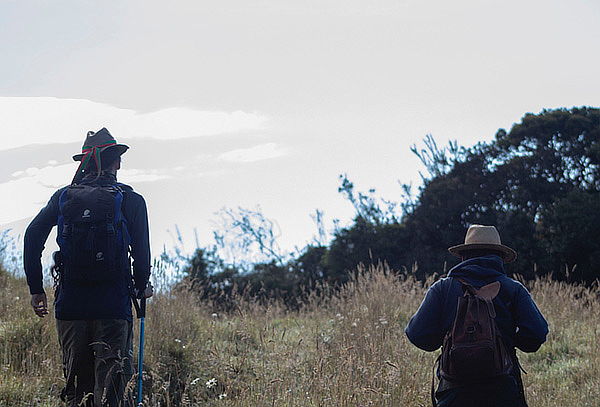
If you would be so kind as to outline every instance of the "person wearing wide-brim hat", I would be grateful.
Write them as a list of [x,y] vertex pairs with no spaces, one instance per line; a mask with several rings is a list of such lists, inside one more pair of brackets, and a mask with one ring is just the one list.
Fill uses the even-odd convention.
[[493,300],[495,319],[504,345],[513,359],[513,368],[509,374],[477,382],[454,382],[443,378],[438,371],[439,384],[433,398],[439,407],[462,407],[467,405],[509,407],[527,407],[525,397],[515,347],[525,352],[536,352],[545,341],[548,331],[547,323],[525,287],[505,274],[504,264],[516,260],[517,254],[515,250],[506,245],[502,244],[498,230],[493,226],[471,225],[468,229],[463,243],[449,247],[449,252],[460,258],[461,262],[451,269],[446,277],[439,280],[430,287],[421,305],[409,322],[405,330],[408,339],[416,346],[427,351],[433,351],[440,348],[456,317],[458,298],[463,296],[465,283],[477,289],[496,281],[500,283],[500,290]]
[[[87,132],[81,153],[72,156],[79,164],[73,183],[55,192],[48,203],[29,224],[24,237],[24,266],[31,295],[31,304],[36,315],[42,317],[48,314],[48,305],[43,283],[41,257],[44,246],[52,227],[59,225],[58,242],[61,250],[55,258],[58,274],[54,306],[58,336],[62,351],[65,386],[61,396],[68,407],[83,406],[123,406],[126,380],[133,375],[130,354],[132,347],[132,323],[131,294],[141,297],[151,296],[150,273],[150,254],[148,216],[144,198],[130,187],[117,181],[117,173],[121,164],[121,156],[129,147],[118,143],[105,127],[95,132]],[[129,265],[128,252],[133,260],[133,276]]]

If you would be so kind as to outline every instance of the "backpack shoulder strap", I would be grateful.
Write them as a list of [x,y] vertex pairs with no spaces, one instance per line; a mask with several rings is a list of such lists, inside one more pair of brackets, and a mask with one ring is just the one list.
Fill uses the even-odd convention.
[[121,183],[117,183],[116,186],[117,186],[122,190],[125,192],[135,191],[134,190],[131,186],[130,186],[126,184]]
[[441,358],[441,354],[440,354],[434,363],[432,371],[431,390],[431,397],[432,405],[433,407],[437,407],[438,406],[437,401],[435,395],[435,381],[436,369],[439,364]]

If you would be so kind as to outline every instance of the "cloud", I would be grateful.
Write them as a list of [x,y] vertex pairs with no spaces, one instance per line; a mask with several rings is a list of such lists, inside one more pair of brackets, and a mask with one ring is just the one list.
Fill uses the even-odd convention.
[[54,190],[67,184],[71,179],[77,167],[76,163],[57,166],[49,166],[41,168],[33,167],[12,173],[13,180],[0,184],[0,194],[3,198],[2,209],[0,212],[0,224],[4,224],[9,223],[15,220],[28,217],[35,213],[42,208],[49,199]]
[[87,130],[96,130],[105,126],[118,138],[140,138],[149,137],[164,140],[171,140],[264,129],[268,120],[266,116],[260,114],[241,111],[226,112],[222,111],[205,111],[182,107],[169,108],[147,113],[139,113],[130,109],[123,109],[82,99],[62,99],[50,97],[0,97],[0,133],[2,137],[0,144],[0,151],[30,144],[81,142]]
[[218,159],[224,161],[240,163],[248,163],[280,157],[288,154],[288,150],[280,147],[275,143],[267,143],[249,148],[232,150],[224,153],[219,156]]
[[172,172],[181,171],[177,168],[171,170],[157,169],[150,170],[132,169],[121,169],[119,172],[119,178],[124,180],[128,183],[133,183],[150,182],[172,178]]
[[[54,165],[56,162],[50,161],[48,166],[40,168],[32,167],[12,173],[10,182],[0,183],[0,194],[3,198],[3,209],[0,213],[0,225],[9,223],[35,214],[50,198],[52,193],[70,182],[77,168],[77,162],[64,165]],[[121,169],[119,173],[119,178],[124,180],[128,183],[134,184],[146,182],[150,182],[172,178],[174,174],[181,170],[175,169],[151,169],[147,170],[135,169]]]

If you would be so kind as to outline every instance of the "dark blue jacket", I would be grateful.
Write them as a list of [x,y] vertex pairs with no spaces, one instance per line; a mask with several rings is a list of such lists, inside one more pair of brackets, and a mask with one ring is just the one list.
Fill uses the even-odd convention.
[[465,260],[450,270],[447,277],[439,280],[431,286],[419,308],[406,327],[405,332],[410,341],[416,346],[427,351],[434,351],[441,346],[445,335],[450,329],[455,317],[458,297],[463,295],[462,285],[453,277],[460,277],[477,288],[498,280],[501,284],[501,289],[497,297],[493,301],[497,316],[496,321],[509,350],[515,347],[525,352],[535,352],[545,342],[548,331],[547,322],[535,304],[526,288],[520,283],[506,276],[501,258],[494,255]]
[[[57,319],[67,320],[110,319],[132,319],[130,292],[131,288],[130,271],[121,274],[125,277],[115,282],[91,285],[81,285],[69,280],[60,283],[55,294],[55,314]],[[148,283],[150,272],[150,251],[148,221],[146,204],[142,196],[134,192],[132,188],[123,184],[118,184],[124,190],[124,198],[122,206],[122,212],[127,221],[128,230],[131,237],[131,254],[133,261],[133,273],[135,288],[143,290]],[[41,256],[45,243],[52,228],[57,225],[59,213],[59,199],[64,187],[53,194],[48,203],[31,222],[26,231],[24,239],[24,267],[31,295],[44,292],[41,260]],[[98,179],[92,174],[79,183],[85,184],[117,184],[116,177],[111,174],[104,174]]]

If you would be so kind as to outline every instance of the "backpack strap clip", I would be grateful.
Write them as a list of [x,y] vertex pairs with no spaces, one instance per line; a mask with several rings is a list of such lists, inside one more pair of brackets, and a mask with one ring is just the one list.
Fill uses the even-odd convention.
[[63,239],[67,239],[72,233],[72,225],[70,224],[64,224],[61,235]]
[[115,235],[116,233],[116,231],[114,225],[112,221],[108,221],[106,225],[108,235]]

